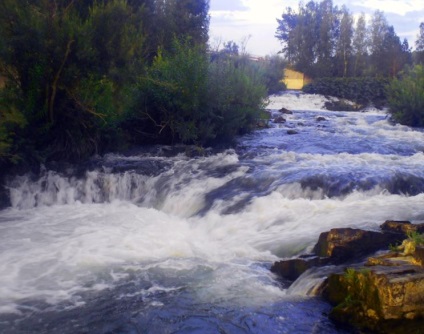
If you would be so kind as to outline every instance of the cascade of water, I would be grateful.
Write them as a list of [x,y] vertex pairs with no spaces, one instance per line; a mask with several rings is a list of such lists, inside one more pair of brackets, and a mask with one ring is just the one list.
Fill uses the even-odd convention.
[[[261,314],[277,328],[292,328],[308,323],[307,332],[314,326],[297,306],[301,305],[312,315],[315,301],[297,297],[314,294],[323,274],[308,272],[287,291],[275,279],[268,269],[272,261],[297,254],[312,247],[320,233],[334,227],[353,227],[373,229],[387,219],[424,221],[422,205],[424,198],[424,133],[420,131],[388,123],[383,112],[375,111],[360,113],[322,111],[323,97],[289,94],[273,98],[273,113],[283,106],[294,110],[285,123],[242,137],[237,148],[201,157],[188,157],[183,154],[170,155],[141,150],[133,156],[109,155],[98,159],[84,172],[46,170],[39,177],[21,176],[9,181],[12,207],[0,212],[0,314],[0,332],[13,324],[36,324],[38,319],[61,319],[60,312],[87,313],[86,324],[94,333],[103,331],[90,325],[89,314],[98,314],[117,307],[110,300],[123,300],[119,307],[128,307],[128,314],[142,314],[147,318],[137,318],[141,325],[164,326],[171,332],[187,318],[208,319],[208,312],[221,319],[222,326],[238,325],[249,333],[248,314]],[[72,332],[47,326],[38,332]],[[327,323],[322,332],[337,333]],[[297,135],[288,135],[287,130],[297,128]],[[313,319],[323,319],[320,311]],[[323,116],[325,120],[317,121],[317,116]]]

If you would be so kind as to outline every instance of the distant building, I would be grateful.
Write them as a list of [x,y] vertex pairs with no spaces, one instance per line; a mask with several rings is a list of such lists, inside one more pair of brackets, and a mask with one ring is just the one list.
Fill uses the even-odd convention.
[[285,69],[284,72],[284,77],[283,81],[285,84],[287,89],[292,90],[301,90],[304,86],[312,81],[311,79],[304,74],[290,69]]

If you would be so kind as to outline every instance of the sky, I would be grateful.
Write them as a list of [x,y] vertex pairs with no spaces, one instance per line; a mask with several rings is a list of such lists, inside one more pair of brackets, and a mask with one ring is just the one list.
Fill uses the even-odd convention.
[[[299,0],[210,0],[210,13],[211,17],[210,28],[210,45],[215,48],[227,41],[233,41],[240,45],[245,45],[246,51],[254,56],[262,56],[274,54],[281,50],[280,42],[274,37],[277,26],[276,19],[281,17],[287,7],[298,8]],[[358,15],[363,11],[369,18],[377,9],[384,12],[389,25],[393,25],[396,33],[402,39],[407,38],[410,46],[414,46],[418,35],[420,22],[424,22],[424,0],[333,0],[333,4],[339,6],[346,5],[352,14]]]

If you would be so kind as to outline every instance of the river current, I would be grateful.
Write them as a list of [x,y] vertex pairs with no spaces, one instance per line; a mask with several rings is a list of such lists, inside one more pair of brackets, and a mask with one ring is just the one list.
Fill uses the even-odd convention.
[[184,147],[148,147],[121,155],[113,154],[94,158],[84,165],[42,168],[40,175],[25,175],[8,180],[12,207],[0,211],[0,333],[300,333],[348,333],[345,329],[336,328],[326,317],[331,307],[318,297],[309,296],[306,289],[289,290],[288,285],[269,271],[273,261],[307,252],[312,248],[321,232],[337,227],[354,227],[375,230],[387,219],[409,220],[415,223],[424,222],[424,131],[390,123],[385,112],[372,109],[361,112],[331,112],[323,109],[325,97],[290,92],[277,96],[270,96],[269,108],[276,117],[281,106],[292,110],[293,114],[284,116],[287,121],[242,137],[232,149],[206,150],[199,155],[186,154]]

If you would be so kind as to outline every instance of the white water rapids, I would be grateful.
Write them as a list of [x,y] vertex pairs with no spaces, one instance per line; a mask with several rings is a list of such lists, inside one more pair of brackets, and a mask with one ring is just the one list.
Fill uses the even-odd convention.
[[[335,227],[355,227],[375,229],[387,219],[411,220],[415,223],[424,221],[424,132],[406,127],[390,124],[384,112],[373,110],[362,112],[331,112],[323,110],[323,96],[287,94],[272,97],[269,107],[275,115],[282,106],[294,111],[285,124],[273,126],[240,139],[238,147],[200,157],[188,157],[184,154],[162,154],[169,148],[159,148],[157,152],[143,151],[133,155],[108,155],[95,161],[95,165],[82,172],[45,170],[40,177],[25,175],[9,181],[11,207],[0,212],[0,328],[10,333],[23,333],[34,315],[47,324],[34,331],[42,333],[53,332],[52,321],[42,315],[83,308],[96,309],[93,300],[112,293],[113,299],[134,303],[138,300],[143,306],[142,314],[155,314],[167,318],[169,298],[176,298],[174,310],[186,307],[187,314],[195,313],[199,304],[231,310],[247,307],[254,314],[259,308],[293,298],[269,271],[271,261],[306,251],[314,245],[320,233]],[[277,314],[272,325],[276,333],[306,325],[302,323],[307,316],[302,314],[298,323],[287,314]],[[137,318],[152,333],[171,331],[173,325]],[[314,315],[305,333],[322,321],[321,315]],[[298,130],[297,135],[287,135],[287,129]],[[318,122],[316,116],[323,116],[327,120]],[[329,325],[322,325],[330,331],[337,332]],[[92,332],[108,332],[95,327]]]

